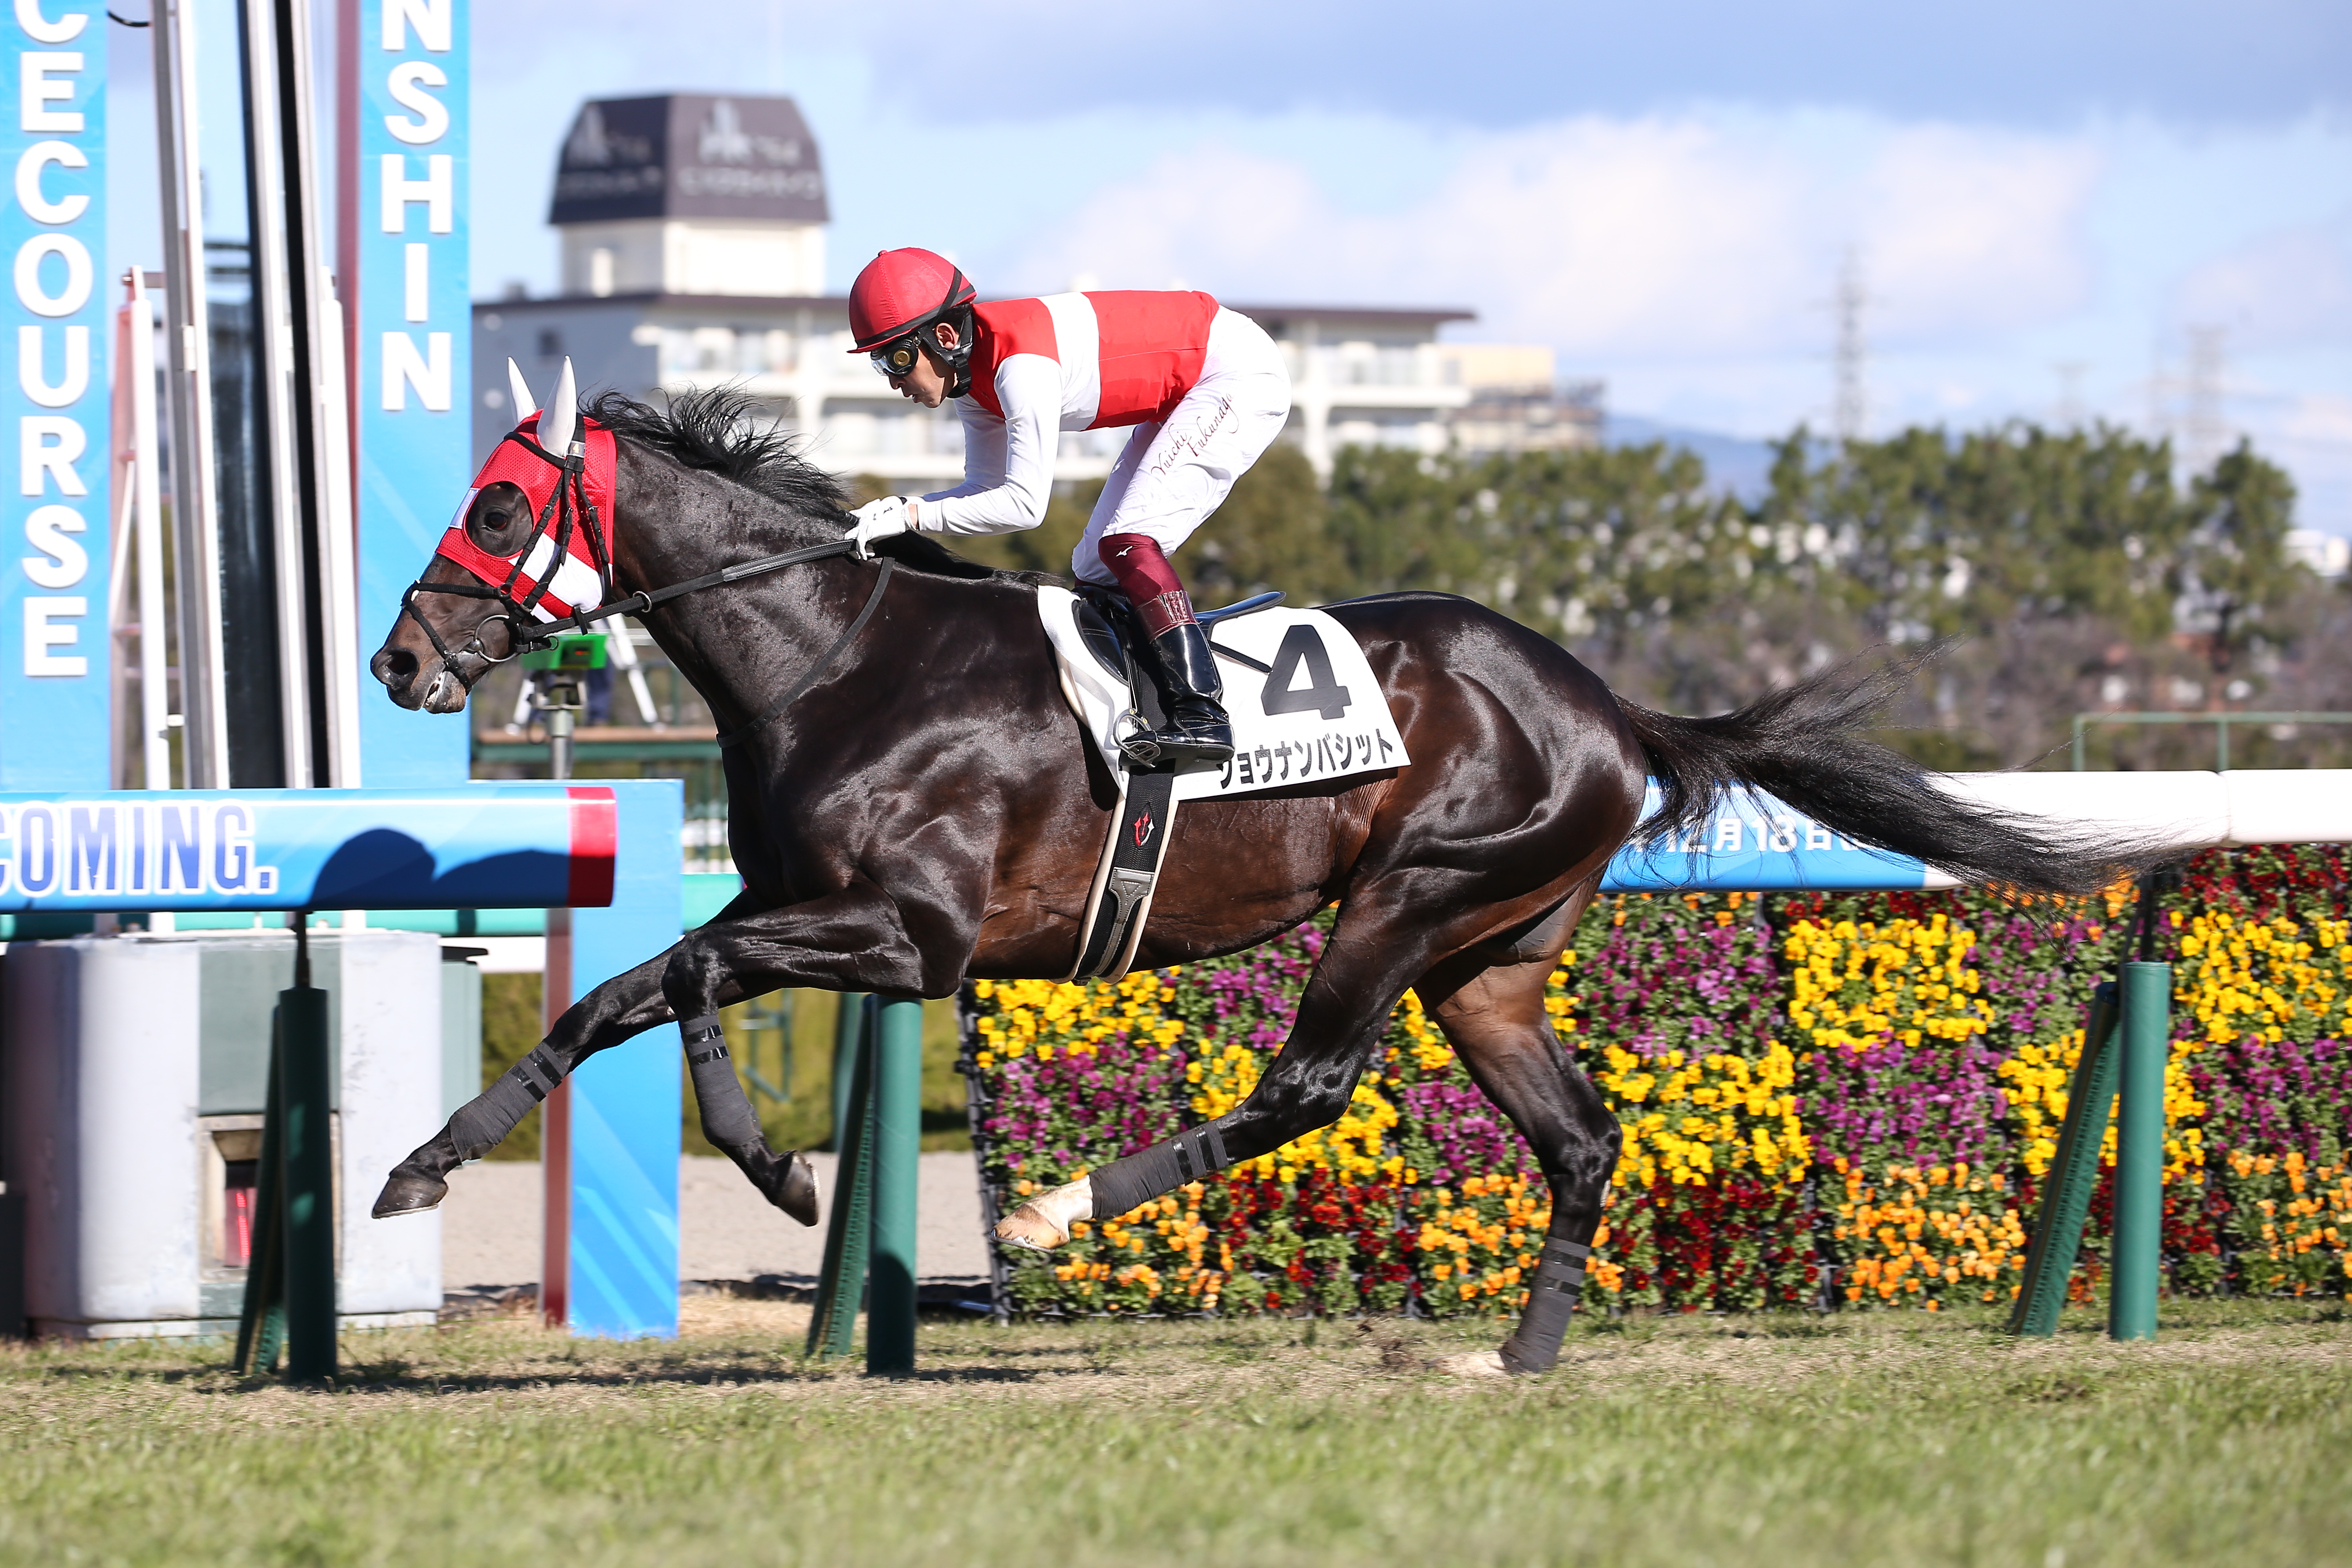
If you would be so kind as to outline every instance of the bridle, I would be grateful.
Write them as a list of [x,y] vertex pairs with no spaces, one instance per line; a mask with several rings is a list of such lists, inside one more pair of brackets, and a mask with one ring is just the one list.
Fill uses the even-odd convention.
[[[653,603],[644,593],[614,603],[611,554],[602,519],[586,489],[586,442],[574,438],[566,456],[559,458],[518,428],[503,437],[558,470],[556,482],[545,506],[535,515],[530,533],[513,552],[511,568],[503,582],[434,583],[420,577],[402,595],[400,616],[416,621],[448,669],[470,690],[473,680],[452,667],[453,658],[469,653],[489,667],[507,662],[520,653],[549,645],[556,635],[631,610],[639,599]],[[554,566],[568,556],[574,532],[583,530],[604,604],[558,621],[537,622],[530,616],[556,578]],[[424,592],[495,602],[499,607],[479,619],[460,647],[452,651],[432,623],[416,610],[414,598]],[[519,601],[514,595],[534,548],[553,527],[551,566]],[[503,620],[509,627],[509,652],[504,657],[489,656],[481,637],[488,626]],[[535,629],[527,637],[520,628],[528,624]]]
[[[475,680],[454,666],[457,656],[470,654],[490,668],[509,661],[520,653],[550,646],[557,637],[625,614],[642,617],[657,605],[693,592],[766,574],[794,564],[857,553],[856,542],[846,538],[765,556],[653,590],[635,591],[615,598],[610,540],[586,482],[586,442],[576,437],[561,458],[518,428],[503,437],[557,469],[557,482],[547,502],[535,515],[531,532],[513,553],[513,566],[503,582],[433,583],[419,577],[403,594],[399,616],[417,621],[444,664],[469,692]],[[858,615],[787,690],[747,723],[717,738],[721,747],[732,747],[772,721],[803,693],[874,616],[897,563],[884,556],[873,588]],[[575,530],[583,530],[604,602],[557,619],[537,620],[533,614],[556,577],[555,564],[566,559]],[[414,604],[421,592],[494,602],[497,607],[478,621],[462,644],[453,650]],[[534,548],[553,529],[550,567],[520,600],[513,596]],[[488,625],[503,621],[509,628],[509,652],[502,657],[489,656],[481,637]]]

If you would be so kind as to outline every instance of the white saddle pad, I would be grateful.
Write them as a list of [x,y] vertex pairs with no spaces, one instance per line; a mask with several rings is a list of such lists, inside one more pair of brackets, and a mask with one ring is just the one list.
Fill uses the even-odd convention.
[[[1224,771],[1184,774],[1176,781],[1175,800],[1199,799],[1281,788],[1406,766],[1410,761],[1383,693],[1356,640],[1328,613],[1275,607],[1216,623],[1207,628],[1218,659],[1237,753]],[[1076,616],[1079,598],[1068,590],[1046,585],[1037,589],[1041,620],[1057,658],[1064,691],[1115,775],[1127,767],[1117,741],[1137,728],[1126,679],[1106,668],[1082,638]]]

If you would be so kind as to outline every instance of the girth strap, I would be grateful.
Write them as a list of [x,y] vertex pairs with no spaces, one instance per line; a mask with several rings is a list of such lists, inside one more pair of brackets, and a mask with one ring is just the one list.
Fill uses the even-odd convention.
[[1176,814],[1175,775],[1165,772],[1127,773],[1080,927],[1079,952],[1066,981],[1121,978],[1132,960],[1150,910]]

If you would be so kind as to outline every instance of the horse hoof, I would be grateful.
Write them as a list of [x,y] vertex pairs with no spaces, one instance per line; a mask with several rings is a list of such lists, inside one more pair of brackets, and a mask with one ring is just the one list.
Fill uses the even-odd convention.
[[820,1191],[817,1178],[810,1161],[800,1152],[791,1152],[776,1159],[761,1188],[771,1203],[804,1226],[814,1226],[820,1220]]
[[1078,1181],[1062,1185],[1024,1203],[997,1225],[993,1233],[1000,1241],[1041,1253],[1066,1244],[1074,1233],[1076,1223],[1094,1214],[1090,1177],[1081,1177]]
[[999,1222],[994,1233],[998,1239],[1026,1250],[1044,1253],[1063,1245],[1069,1239],[1068,1235],[1038,1212],[1037,1205],[1031,1202],[1023,1205]]
[[1492,1351],[1456,1353],[1440,1358],[1433,1363],[1438,1370],[1455,1376],[1475,1379],[1500,1379],[1511,1375],[1499,1352]]
[[379,1219],[431,1212],[438,1206],[448,1192],[446,1182],[420,1175],[394,1173],[387,1182],[375,1202],[371,1215]]

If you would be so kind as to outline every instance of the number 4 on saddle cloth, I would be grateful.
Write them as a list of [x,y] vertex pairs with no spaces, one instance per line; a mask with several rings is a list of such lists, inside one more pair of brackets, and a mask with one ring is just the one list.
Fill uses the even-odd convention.
[[1386,700],[1358,643],[1335,618],[1319,611],[1280,608],[1272,594],[1199,616],[1218,659],[1236,753],[1223,770],[1178,775],[1133,770],[1118,745],[1121,736],[1158,725],[1157,696],[1148,679],[1136,679],[1118,601],[1108,618],[1096,601],[1055,586],[1039,587],[1040,619],[1056,657],[1063,690],[1120,788],[1120,796],[1089,899],[1071,980],[1121,977],[1133,960],[1179,805],[1182,800],[1295,793],[1355,775],[1391,771],[1411,762]]

